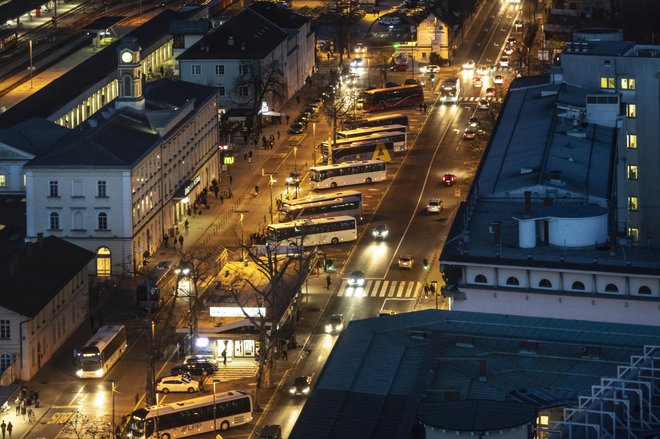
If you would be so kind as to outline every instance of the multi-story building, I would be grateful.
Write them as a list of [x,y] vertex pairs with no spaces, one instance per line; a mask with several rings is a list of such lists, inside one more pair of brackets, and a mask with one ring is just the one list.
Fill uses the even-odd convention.
[[[213,33],[207,35],[177,58],[181,80],[190,82],[218,87],[222,109],[244,109],[248,111],[261,109],[260,94],[261,89],[271,89],[276,85],[277,93],[267,92],[264,98],[270,108],[279,109],[282,103],[289,99],[301,88],[312,73],[315,64],[314,45],[315,39],[310,20],[272,2],[257,2],[245,8]],[[268,81],[269,76],[276,81]]]
[[505,100],[497,125],[466,201],[459,208],[440,259],[447,286],[443,292],[450,297],[450,309],[523,315],[660,325],[660,213],[654,188],[659,185],[660,91],[657,73],[660,69],[660,47],[641,46],[621,41],[573,43],[563,54],[561,67],[553,71],[551,78],[523,78],[513,83]]
[[39,235],[34,243],[28,243],[17,249],[5,246],[0,259],[0,272],[2,279],[0,286],[0,370],[3,374],[3,386],[17,380],[30,380],[52,357],[71,335],[86,321],[89,313],[88,263],[94,259],[93,253],[62,239],[53,236],[45,237]]
[[163,79],[147,84],[142,92],[143,75],[140,58],[140,49],[135,39],[127,38],[118,46],[118,73],[119,95],[114,104],[108,105],[77,129],[65,136],[25,166],[27,185],[27,240],[34,240],[38,233],[51,234],[68,240],[97,254],[93,275],[106,276],[133,271],[163,243],[164,236],[175,237],[178,225],[197,198],[219,173],[217,149],[218,131],[217,90],[211,87]]

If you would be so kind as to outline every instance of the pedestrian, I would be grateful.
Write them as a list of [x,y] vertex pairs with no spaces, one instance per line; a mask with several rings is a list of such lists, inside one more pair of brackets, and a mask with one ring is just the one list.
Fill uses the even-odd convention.
[[187,231],[189,227],[189,222],[187,218],[184,222],[184,226]]
[[230,174],[229,179],[229,184],[231,187],[231,185],[233,181],[233,178]]
[[297,104],[300,104],[300,95],[298,95],[300,94],[296,95],[296,100]]
[[27,409],[28,422],[32,423],[34,420],[34,413],[31,407]]
[[286,115],[286,124],[288,125],[290,120],[290,116],[288,115]]
[[327,52],[327,60],[330,60],[331,58],[331,53],[329,52]]
[[427,113],[427,105],[425,102],[423,105],[423,112],[426,113]]
[[259,186],[257,185],[255,185],[254,190],[255,191],[255,195],[258,195],[259,193]]
[[331,278],[329,274],[326,277],[326,289],[329,290],[330,288],[331,282]]
[[12,437],[13,425],[10,420],[7,425],[7,431],[10,439]]
[[288,360],[288,348],[286,343],[283,343],[282,346],[282,355],[284,359],[284,360]]
[[7,426],[4,420],[2,420],[2,423],[0,425],[0,429],[2,432],[2,438],[5,439]]
[[[222,206],[223,202],[224,204],[224,198],[221,194],[219,198]],[[217,192],[216,193],[217,195]]]
[[428,298],[428,294],[430,290],[430,288],[428,284],[425,284],[424,288],[424,292],[425,298]]
[[181,247],[182,249],[183,247],[183,245],[184,239],[182,235],[180,235],[178,239],[179,243]]
[[277,139],[279,142],[280,136],[280,131],[277,131]]
[[248,159],[248,153],[244,153],[244,160],[247,161]]
[[89,319],[90,323],[90,327],[92,332],[96,331],[95,330],[95,317],[92,315],[90,315]]
[[421,114],[422,110],[423,112],[423,107],[421,103],[418,105],[418,108]]
[[248,153],[248,158],[250,158],[251,160],[253,153],[252,155],[252,150],[249,150]]
[[227,352],[226,347],[222,352],[221,354],[223,358],[223,365],[226,365],[227,363]]
[[168,246],[168,242],[169,238],[167,234],[164,234],[163,237],[164,246],[167,248]]
[[16,404],[16,408],[15,413],[16,411],[16,416],[19,416],[20,414],[20,402],[17,402]]

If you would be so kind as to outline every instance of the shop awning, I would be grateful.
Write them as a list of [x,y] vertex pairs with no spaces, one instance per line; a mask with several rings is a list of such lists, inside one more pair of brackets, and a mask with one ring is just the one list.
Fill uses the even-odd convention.
[[264,112],[260,112],[261,115],[264,116],[280,117],[281,115],[281,113],[273,111],[268,111]]

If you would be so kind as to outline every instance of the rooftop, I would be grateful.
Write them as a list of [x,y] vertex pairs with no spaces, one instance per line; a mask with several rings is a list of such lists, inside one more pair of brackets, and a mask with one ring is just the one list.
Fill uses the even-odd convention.
[[[630,364],[631,356],[641,354],[644,347],[660,344],[660,329],[643,326],[450,311],[427,310],[351,322],[338,339],[289,438],[409,438],[418,418],[440,428],[485,431],[502,428],[508,423],[522,422],[533,410],[566,405],[577,401],[578,396],[588,394],[592,385],[599,383],[602,376],[616,376],[618,364]],[[477,410],[480,416],[478,422],[461,417],[445,403],[450,399],[460,401],[466,410]],[[515,417],[505,411],[513,406],[520,407]]]
[[0,130],[0,143],[4,143],[10,147],[21,150],[31,155],[35,156],[44,152],[54,143],[70,131],[61,126],[55,124],[43,118],[35,117],[19,123],[7,129]]

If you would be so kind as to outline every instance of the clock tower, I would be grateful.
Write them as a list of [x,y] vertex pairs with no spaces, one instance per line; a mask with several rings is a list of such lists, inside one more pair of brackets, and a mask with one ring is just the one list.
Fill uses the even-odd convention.
[[118,97],[115,102],[115,108],[130,107],[139,110],[144,110],[144,98],[142,94],[142,70],[140,58],[140,53],[141,49],[137,43],[137,39],[133,37],[126,37],[121,39],[117,49],[118,57],[118,80],[119,90]]

